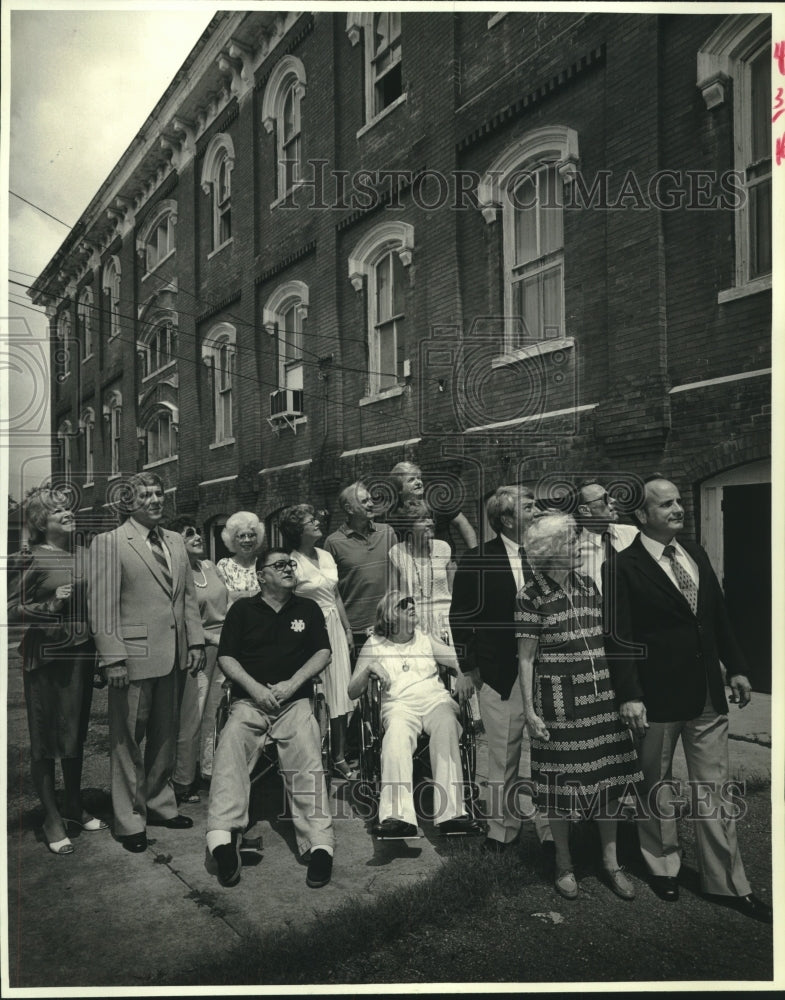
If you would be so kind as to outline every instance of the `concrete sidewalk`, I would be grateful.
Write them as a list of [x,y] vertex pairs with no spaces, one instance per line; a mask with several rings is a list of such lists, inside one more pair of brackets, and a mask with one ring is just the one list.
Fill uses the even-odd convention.
[[[424,822],[425,838],[407,842],[373,841],[344,781],[335,781],[330,792],[338,839],[332,883],[316,891],[305,886],[305,870],[295,855],[290,823],[280,818],[283,791],[276,777],[254,796],[253,807],[261,817],[256,828],[264,840],[263,858],[248,853],[239,886],[228,890],[219,886],[204,844],[207,800],[181,809],[195,820],[193,829],[179,832],[151,827],[149,850],[137,856],[124,851],[108,832],[73,835],[75,854],[60,858],[48,853],[39,832],[41,812],[30,783],[27,729],[18,660],[12,659],[9,672],[8,733],[8,815],[9,983],[15,987],[55,987],[154,986],[160,976],[189,968],[199,959],[225,954],[247,935],[301,925],[351,899],[366,900],[424,877],[441,867],[444,844]],[[731,708],[731,775],[764,778],[770,776],[770,698],[758,694],[747,709]],[[95,693],[84,778],[86,806],[110,821],[106,690]],[[487,756],[482,738],[478,748],[478,780],[482,786]],[[535,838],[530,823],[523,838]]]

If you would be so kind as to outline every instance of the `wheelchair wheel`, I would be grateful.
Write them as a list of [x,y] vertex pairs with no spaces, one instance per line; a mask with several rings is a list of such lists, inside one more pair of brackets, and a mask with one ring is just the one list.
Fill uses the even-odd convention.
[[314,695],[313,709],[319,728],[321,756],[327,790],[330,791],[332,774],[331,739],[330,712],[323,691],[319,690]]
[[459,742],[459,746],[464,786],[464,800],[468,814],[477,817],[477,801],[479,797],[479,790],[475,781],[476,769],[476,741],[475,724],[471,706],[468,700],[460,708],[460,719],[462,727],[462,732]]
[[217,749],[221,733],[228,719],[231,702],[231,695],[228,688],[224,686],[223,694],[216,710],[214,728],[213,753]]
[[370,799],[377,807],[381,788],[381,738],[382,734],[381,715],[381,690],[378,682],[374,678],[360,700],[360,781],[355,791],[363,798]]

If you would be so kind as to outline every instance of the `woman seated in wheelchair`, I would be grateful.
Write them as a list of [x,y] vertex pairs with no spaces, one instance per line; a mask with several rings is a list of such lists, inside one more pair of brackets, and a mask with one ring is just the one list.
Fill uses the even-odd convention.
[[482,825],[466,812],[463,791],[463,776],[459,746],[461,731],[458,705],[442,682],[437,662],[458,674],[458,663],[454,649],[417,628],[417,614],[414,598],[395,590],[387,592],[378,605],[374,631],[362,648],[348,691],[350,699],[359,698],[368,688],[372,678],[378,678],[381,690],[381,719],[384,732],[381,749],[381,785],[378,820],[373,829],[374,836],[385,838],[402,838],[419,836],[413,794],[413,756],[419,735],[424,732],[429,736],[429,749],[434,788],[434,818],[438,832],[445,835],[483,833]]

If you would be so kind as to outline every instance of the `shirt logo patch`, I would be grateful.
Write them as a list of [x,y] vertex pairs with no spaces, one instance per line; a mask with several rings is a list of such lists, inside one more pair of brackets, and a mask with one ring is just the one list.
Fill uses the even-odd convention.
[[305,629],[305,624],[304,620],[300,619],[296,619],[291,621],[291,630],[295,632],[303,632]]

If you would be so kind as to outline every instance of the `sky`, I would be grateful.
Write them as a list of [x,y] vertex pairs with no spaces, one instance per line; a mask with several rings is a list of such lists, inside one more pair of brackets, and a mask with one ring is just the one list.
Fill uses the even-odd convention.
[[[213,3],[162,4],[154,10],[131,9],[122,2],[100,4],[108,10],[62,9],[13,9],[14,1],[3,4],[2,92],[10,95],[10,108],[5,98],[2,110],[4,154],[8,156],[8,294],[7,331],[0,331],[0,368],[8,372],[7,412],[0,420],[0,431],[11,431],[0,456],[0,476],[7,462],[9,494],[19,500],[25,489],[45,479],[49,469],[47,352],[41,347],[49,326],[43,314],[32,311],[24,288],[41,272],[69,232],[64,224],[73,225],[134,137],[209,22],[217,6]],[[19,194],[62,222],[57,222],[14,196]]]

